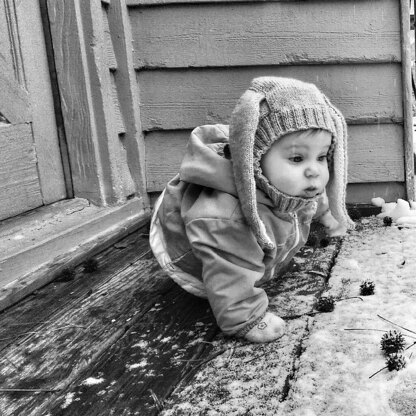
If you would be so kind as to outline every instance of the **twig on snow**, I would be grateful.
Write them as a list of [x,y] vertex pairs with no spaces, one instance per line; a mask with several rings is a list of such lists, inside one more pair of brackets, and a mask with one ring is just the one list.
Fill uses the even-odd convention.
[[[387,330],[376,329],[370,328],[344,328],[344,330],[349,331],[374,331],[383,332],[387,332]],[[402,335],[404,336],[412,339],[416,339],[416,337],[410,335],[404,334]],[[409,348],[415,344],[412,344],[408,349]]]
[[378,317],[383,320],[404,330],[414,334],[416,335],[416,332],[399,325],[381,316],[377,314]]
[[370,376],[369,375],[369,379],[370,379],[375,376],[375,375],[379,373],[383,370],[388,368],[388,366],[386,366],[382,368]]
[[363,300],[361,297],[357,296],[353,297],[350,297],[337,299],[336,302],[347,300],[354,299],[360,299],[362,302]]

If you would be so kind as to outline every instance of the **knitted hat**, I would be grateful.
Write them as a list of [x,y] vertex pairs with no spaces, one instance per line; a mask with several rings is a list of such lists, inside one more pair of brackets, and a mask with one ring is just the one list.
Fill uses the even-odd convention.
[[[272,199],[282,193],[271,184],[261,171],[260,160],[276,140],[289,133],[309,129],[323,129],[332,133],[332,143],[329,153],[330,179],[326,188],[331,212],[338,221],[348,228],[353,228],[354,224],[348,215],[345,204],[347,177],[347,130],[344,117],[330,102],[328,98],[314,85],[290,78],[260,77],[253,80],[250,87],[240,98],[231,116],[230,131],[230,147],[237,190],[243,213],[261,246],[267,249],[273,249],[274,245],[266,232],[266,228],[257,211],[256,184]],[[295,210],[305,204],[305,198],[284,195],[285,210]]]

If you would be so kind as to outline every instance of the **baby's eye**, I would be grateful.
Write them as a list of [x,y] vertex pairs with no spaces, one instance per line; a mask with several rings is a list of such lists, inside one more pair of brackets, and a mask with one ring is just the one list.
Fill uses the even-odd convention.
[[299,163],[303,161],[303,157],[301,156],[293,156],[288,159],[291,161],[297,163]]
[[324,155],[322,155],[318,157],[318,161],[322,161],[320,162],[327,160],[327,156],[329,155],[326,154]]

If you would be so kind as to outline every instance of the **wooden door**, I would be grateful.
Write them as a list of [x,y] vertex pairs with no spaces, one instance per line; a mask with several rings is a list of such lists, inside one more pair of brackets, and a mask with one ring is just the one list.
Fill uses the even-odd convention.
[[55,118],[54,105],[39,4],[37,0],[0,0],[0,220],[11,217],[32,209],[66,198],[67,194],[63,172],[62,161]]

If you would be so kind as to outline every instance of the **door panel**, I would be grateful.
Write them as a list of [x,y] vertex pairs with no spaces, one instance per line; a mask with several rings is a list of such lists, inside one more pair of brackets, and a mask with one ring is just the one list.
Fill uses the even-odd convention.
[[40,206],[66,198],[66,190],[54,110],[53,99],[39,7],[38,1],[24,0],[17,2],[13,0],[0,0],[0,211],[0,220],[13,216]]

